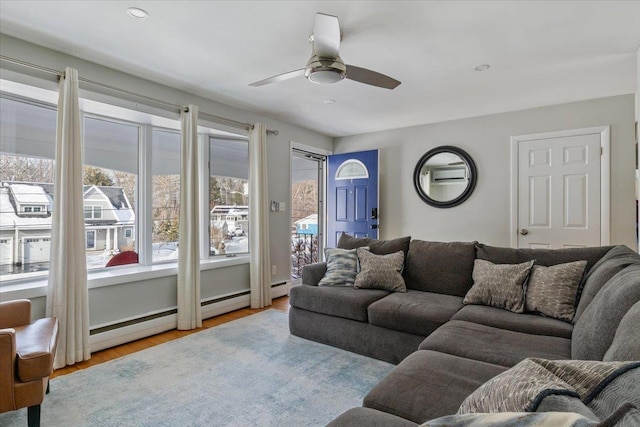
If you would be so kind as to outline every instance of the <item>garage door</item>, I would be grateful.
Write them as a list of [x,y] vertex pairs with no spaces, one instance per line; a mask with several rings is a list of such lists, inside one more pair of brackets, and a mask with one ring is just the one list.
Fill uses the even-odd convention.
[[24,241],[24,258],[23,262],[25,263],[44,262],[49,261],[50,253],[50,238],[25,238]]
[[0,265],[13,264],[13,239],[9,238],[0,239]]

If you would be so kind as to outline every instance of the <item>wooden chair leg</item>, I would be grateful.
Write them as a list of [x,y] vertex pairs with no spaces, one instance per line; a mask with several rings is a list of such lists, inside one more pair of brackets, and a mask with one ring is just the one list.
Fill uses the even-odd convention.
[[34,405],[36,406],[32,406],[28,407],[28,427],[40,427],[40,418],[41,406],[39,405]]
[[47,382],[46,394],[49,394],[50,390],[50,382],[48,379]]

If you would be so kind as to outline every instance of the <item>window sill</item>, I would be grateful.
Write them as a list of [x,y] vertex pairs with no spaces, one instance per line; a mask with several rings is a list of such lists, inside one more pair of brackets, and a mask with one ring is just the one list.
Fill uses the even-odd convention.
[[[88,277],[88,289],[119,285],[126,283],[178,275],[178,266],[176,262],[160,264],[149,266],[126,266],[89,272]],[[7,300],[42,297],[47,295],[48,277],[40,277],[34,280],[24,281],[17,281],[13,284],[3,284],[0,288],[0,300]],[[239,265],[248,264],[250,259],[249,254],[242,254],[234,257],[223,257],[200,260],[200,270],[202,271]]]

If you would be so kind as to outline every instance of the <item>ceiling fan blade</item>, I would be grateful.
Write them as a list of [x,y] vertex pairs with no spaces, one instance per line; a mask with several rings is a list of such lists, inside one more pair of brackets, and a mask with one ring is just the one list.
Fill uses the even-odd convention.
[[305,69],[298,69],[300,70],[295,70],[278,75],[262,80],[249,84],[249,86],[256,87],[273,83],[279,82],[300,76],[304,76]]
[[401,82],[383,74],[359,67],[350,65],[346,65],[347,69],[346,74],[346,78],[351,80],[370,85],[393,90],[402,83]]
[[326,57],[331,58],[339,56],[339,50],[341,38],[338,17],[321,13],[317,13],[313,33],[313,46],[314,54],[320,57]]

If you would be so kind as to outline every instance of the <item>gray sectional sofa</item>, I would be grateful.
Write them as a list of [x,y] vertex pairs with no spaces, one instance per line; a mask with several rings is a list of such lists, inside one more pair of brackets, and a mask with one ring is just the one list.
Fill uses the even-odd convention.
[[[289,322],[291,334],[397,364],[395,368],[368,393],[361,407],[348,411],[333,422],[332,426],[410,426],[455,413],[466,398],[487,381],[529,358],[556,360],[640,360],[640,255],[625,246],[560,249],[556,250],[498,248],[474,242],[432,242],[403,238],[392,240],[359,239],[343,235],[337,246],[346,249],[367,246],[372,253],[381,255],[402,251],[406,254],[403,275],[407,292],[333,286],[317,286],[327,267],[325,262],[304,267],[302,284],[291,289]],[[462,303],[474,283],[473,274],[476,259],[487,260],[494,264],[520,264],[534,259],[536,265],[551,266],[577,261],[587,261],[576,297],[572,322],[533,313],[518,313],[485,305]],[[569,403],[554,401],[551,395],[537,405],[537,411],[581,412]],[[640,408],[640,387],[632,391],[632,403]],[[602,419],[610,414],[585,411],[591,419]],[[636,377],[640,380],[640,369],[634,369]]]

